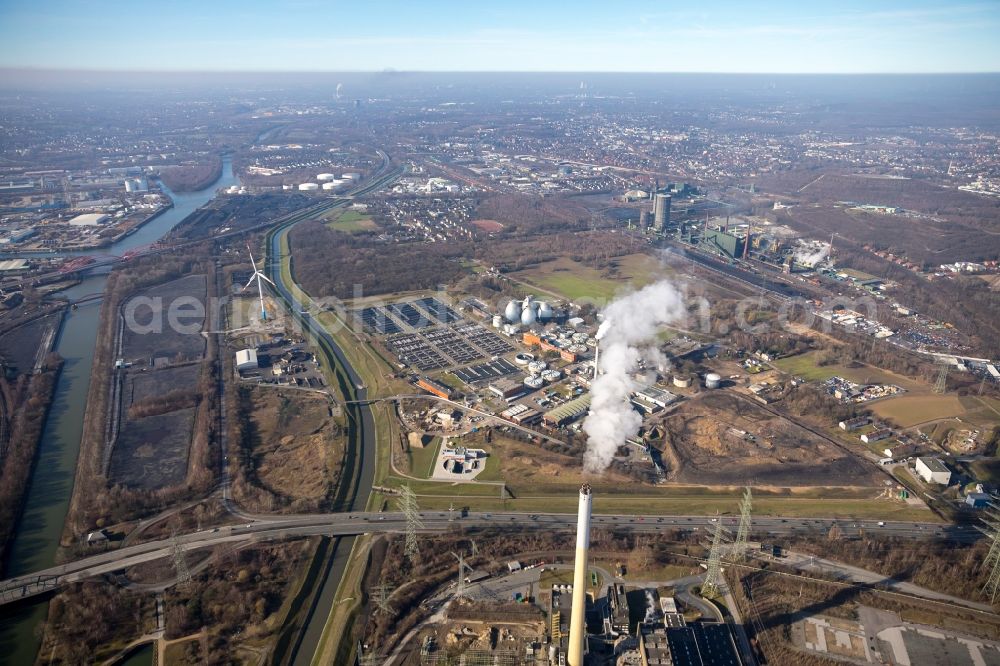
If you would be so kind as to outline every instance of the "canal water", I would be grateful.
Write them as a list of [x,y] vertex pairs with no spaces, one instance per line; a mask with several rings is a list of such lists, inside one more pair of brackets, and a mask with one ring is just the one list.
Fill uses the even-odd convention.
[[[99,321],[100,301],[93,301],[67,312],[54,347],[65,361],[45,425],[23,512],[18,522],[8,556],[5,577],[14,577],[54,565],[73,486]],[[0,606],[0,664],[33,664],[40,643],[39,633],[47,611],[47,602],[41,601],[12,608]],[[186,217],[213,198],[217,189],[239,183],[232,172],[231,160],[225,158],[221,178],[210,187],[199,192],[176,194],[163,187],[175,204],[172,208],[110,248],[111,254],[119,255],[126,251],[158,240]],[[72,299],[104,291],[106,275],[94,275],[60,294]],[[94,253],[107,254],[109,250],[104,249]]]

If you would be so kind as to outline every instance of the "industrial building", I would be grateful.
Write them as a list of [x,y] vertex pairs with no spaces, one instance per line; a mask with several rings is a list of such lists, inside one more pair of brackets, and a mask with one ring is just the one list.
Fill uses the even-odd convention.
[[670,224],[671,196],[667,194],[656,194],[654,200],[654,223],[656,230],[662,232]]
[[939,484],[947,486],[951,480],[951,472],[940,459],[927,457],[920,457],[916,459],[915,467],[915,471],[925,482]]
[[108,214],[95,213],[79,214],[68,221],[68,224],[72,226],[97,226],[103,223],[109,219]]
[[236,368],[238,372],[242,372],[257,369],[259,366],[258,358],[256,349],[251,348],[237,351],[235,357]]
[[417,386],[432,394],[445,399],[451,399],[451,389],[446,385],[431,378],[422,375],[417,382]]
[[591,395],[587,393],[543,414],[543,420],[547,426],[558,428],[573,422],[586,414],[589,410],[591,402]]

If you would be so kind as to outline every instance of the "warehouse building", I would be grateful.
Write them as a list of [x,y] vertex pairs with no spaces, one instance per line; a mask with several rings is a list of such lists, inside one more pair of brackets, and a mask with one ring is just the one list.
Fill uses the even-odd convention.
[[259,365],[256,349],[252,349],[237,350],[235,357],[236,368],[238,372],[242,372],[257,369]]
[[587,393],[556,408],[544,414],[543,420],[546,425],[557,428],[571,423],[588,413],[591,402],[591,395]]
[[925,482],[939,484],[947,486],[951,480],[951,472],[938,458],[920,457],[916,459],[915,467],[915,471]]
[[451,399],[451,389],[447,385],[425,376],[421,376],[417,382],[417,386],[426,391],[432,394],[445,399]]

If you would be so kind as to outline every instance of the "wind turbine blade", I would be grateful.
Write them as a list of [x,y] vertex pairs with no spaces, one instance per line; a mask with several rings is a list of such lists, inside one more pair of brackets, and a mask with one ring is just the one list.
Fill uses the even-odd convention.
[[246,290],[254,281],[257,277],[258,273],[255,273],[246,284],[242,290]]
[[273,285],[275,285],[275,283],[265,275],[262,273],[258,273],[257,275],[264,280],[269,283]]
[[249,244],[248,242],[247,246],[253,268],[256,274],[257,271],[255,261]]

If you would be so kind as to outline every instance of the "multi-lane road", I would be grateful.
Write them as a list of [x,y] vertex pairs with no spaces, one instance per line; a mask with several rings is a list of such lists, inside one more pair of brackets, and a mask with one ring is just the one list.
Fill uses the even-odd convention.
[[[236,525],[205,529],[177,537],[177,543],[184,552],[217,546],[322,535],[337,537],[349,537],[367,533],[398,533],[405,530],[406,522],[402,513],[349,512],[280,517],[258,517]],[[0,605],[45,592],[62,585],[118,571],[137,564],[171,556],[175,546],[171,538],[121,548],[53,567],[33,574],[0,582]],[[965,542],[976,540],[980,535],[975,528],[936,523],[863,521],[830,519],[763,517],[754,519],[753,532],[757,539],[795,535],[825,535],[835,523],[845,537],[858,536],[861,532],[905,539],[939,538]],[[552,513],[533,514],[472,512],[463,517],[459,511],[423,512],[424,531],[432,534],[458,528],[482,530],[494,529],[522,531],[526,529],[569,531],[575,529],[577,515]],[[595,515],[592,520],[593,528],[620,529],[645,532],[675,530],[708,531],[718,519],[705,516],[671,516]],[[727,527],[738,519],[722,518]]]

